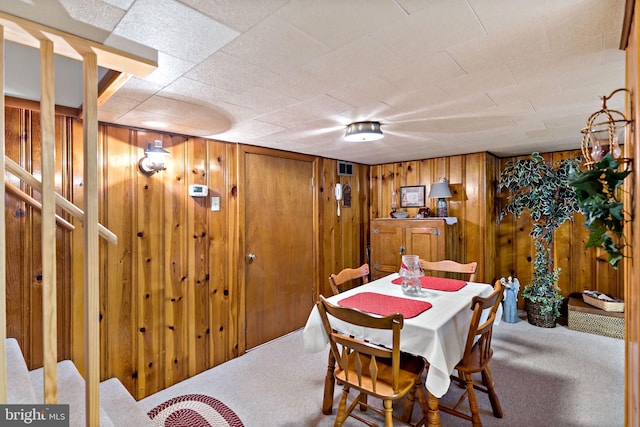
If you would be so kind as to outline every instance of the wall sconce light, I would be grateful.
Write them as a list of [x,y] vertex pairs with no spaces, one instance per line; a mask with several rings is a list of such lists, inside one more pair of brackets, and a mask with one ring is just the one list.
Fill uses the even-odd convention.
[[586,126],[580,131],[583,135],[581,146],[584,164],[587,168],[591,168],[594,164],[598,162],[608,153],[616,160],[620,159],[625,163],[630,161],[631,159],[622,158],[622,149],[619,143],[621,139],[624,144],[627,126],[633,121],[627,119],[622,112],[615,110],[611,110],[607,108],[607,101],[617,93],[623,91],[631,93],[628,89],[624,88],[614,90],[609,96],[601,96],[602,108],[590,116],[587,121]]
[[429,194],[429,198],[438,198],[436,206],[437,210],[437,217],[448,217],[448,211],[446,198],[451,198],[452,196],[449,186],[448,180],[446,178],[442,178],[439,182],[432,184],[430,190]]
[[365,141],[363,142],[378,140],[384,137],[381,127],[380,122],[356,122],[348,125],[345,134],[345,140],[352,142],[358,142]]
[[138,165],[140,172],[146,176],[150,176],[161,170],[165,170],[165,159],[170,153],[162,148],[162,140],[155,140],[153,146],[148,142],[147,148],[144,152],[145,156],[139,160]]

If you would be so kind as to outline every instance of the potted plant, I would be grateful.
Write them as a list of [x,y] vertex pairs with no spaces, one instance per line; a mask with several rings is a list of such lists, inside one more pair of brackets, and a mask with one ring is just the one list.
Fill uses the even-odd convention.
[[585,225],[590,232],[589,238],[584,247],[601,247],[608,253],[608,260],[612,267],[617,269],[619,261],[623,258],[622,249],[625,244],[623,233],[625,219],[622,202],[617,199],[617,191],[630,171],[618,171],[618,164],[608,152],[600,161],[593,164],[590,169],[577,172],[569,184],[575,188],[579,210],[585,216]]
[[508,191],[507,202],[500,211],[499,222],[508,214],[518,217],[528,210],[532,224],[530,234],[535,244],[535,254],[533,266],[533,277],[531,283],[525,286],[521,293],[526,303],[528,320],[531,324],[544,327],[555,327],[555,321],[560,315],[560,308],[563,298],[557,285],[560,269],[554,267],[552,248],[554,231],[564,222],[573,218],[573,214],[579,210],[575,192],[569,183],[572,171],[577,170],[580,163],[580,158],[563,159],[549,165],[539,153],[534,152],[529,157],[507,163],[499,178],[499,189]]

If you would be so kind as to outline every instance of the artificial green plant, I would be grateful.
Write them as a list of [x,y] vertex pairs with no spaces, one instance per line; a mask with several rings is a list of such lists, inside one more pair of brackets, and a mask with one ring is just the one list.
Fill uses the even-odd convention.
[[523,288],[522,295],[525,300],[540,304],[541,314],[552,312],[555,320],[560,314],[560,308],[563,298],[557,285],[560,269],[554,267],[553,254],[553,232],[564,222],[573,218],[573,214],[579,210],[575,192],[569,183],[572,172],[577,169],[580,163],[580,158],[563,159],[550,164],[538,153],[534,152],[529,157],[507,162],[499,178],[499,189],[508,191],[507,202],[502,208],[499,217],[500,222],[508,213],[518,218],[527,210],[533,223],[530,233],[535,245],[535,251],[532,282]]
[[622,249],[625,245],[623,232],[625,221],[623,203],[617,199],[619,188],[630,171],[618,171],[618,164],[608,152],[599,162],[594,163],[590,169],[576,172],[570,183],[575,190],[580,211],[585,216],[585,225],[590,232],[589,238],[584,247],[602,247],[607,253],[609,262],[616,270],[619,262],[623,257]]

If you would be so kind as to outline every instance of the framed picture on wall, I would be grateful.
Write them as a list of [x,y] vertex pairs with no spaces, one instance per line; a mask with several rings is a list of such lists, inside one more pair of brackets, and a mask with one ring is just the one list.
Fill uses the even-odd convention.
[[417,186],[400,186],[400,207],[405,208],[417,208],[425,206],[425,202],[426,186],[422,185]]

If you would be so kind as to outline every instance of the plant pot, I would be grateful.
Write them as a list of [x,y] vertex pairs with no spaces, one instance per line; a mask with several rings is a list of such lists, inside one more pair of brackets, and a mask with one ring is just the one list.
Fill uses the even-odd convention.
[[542,314],[541,311],[541,304],[537,302],[532,302],[526,299],[526,309],[528,322],[533,325],[546,328],[552,328],[556,326],[556,320],[552,311]]

